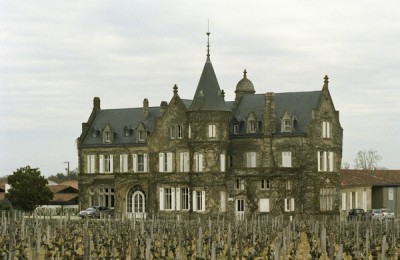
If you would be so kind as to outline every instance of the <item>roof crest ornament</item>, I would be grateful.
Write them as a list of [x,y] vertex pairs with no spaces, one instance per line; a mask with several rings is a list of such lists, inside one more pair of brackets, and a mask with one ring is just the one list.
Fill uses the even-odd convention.
[[326,75],[325,74],[324,81],[324,87],[328,87],[329,79],[330,78]]
[[244,69],[243,74],[244,74],[244,78],[247,78],[247,71],[248,70]]

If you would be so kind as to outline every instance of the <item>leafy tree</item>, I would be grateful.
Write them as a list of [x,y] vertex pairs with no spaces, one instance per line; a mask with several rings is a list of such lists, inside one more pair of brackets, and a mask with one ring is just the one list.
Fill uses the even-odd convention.
[[377,164],[382,158],[378,153],[376,150],[373,150],[371,149],[367,151],[366,150],[360,151],[357,154],[357,156],[355,160],[355,168],[359,169],[363,169],[372,170],[376,168],[377,168]]
[[27,210],[32,212],[37,206],[46,204],[53,198],[53,194],[47,186],[48,182],[41,174],[40,170],[37,168],[31,168],[30,166],[26,166],[18,169],[12,175],[8,177],[8,183],[11,187],[6,195],[6,197],[11,203],[15,209]]

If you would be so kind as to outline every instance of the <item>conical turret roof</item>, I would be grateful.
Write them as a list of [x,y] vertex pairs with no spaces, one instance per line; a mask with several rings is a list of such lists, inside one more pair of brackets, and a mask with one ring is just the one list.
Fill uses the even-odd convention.
[[[224,98],[224,94],[221,90],[215,73],[210,59],[209,50],[209,44],[208,42],[207,59],[202,72],[195,94],[191,105],[188,111],[230,111],[225,102]],[[206,34],[209,35],[209,33]]]

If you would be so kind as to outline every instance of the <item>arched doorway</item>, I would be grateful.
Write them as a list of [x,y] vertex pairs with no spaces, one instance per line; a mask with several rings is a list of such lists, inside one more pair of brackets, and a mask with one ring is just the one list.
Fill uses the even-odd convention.
[[127,217],[130,218],[146,218],[146,198],[144,190],[139,186],[135,186],[131,187],[127,194],[127,203],[126,207],[127,211]]

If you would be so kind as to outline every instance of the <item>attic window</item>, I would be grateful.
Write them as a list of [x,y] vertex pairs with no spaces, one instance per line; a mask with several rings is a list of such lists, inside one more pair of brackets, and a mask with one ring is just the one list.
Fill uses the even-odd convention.
[[131,135],[131,130],[130,129],[126,127],[125,129],[124,127],[124,135],[127,137]]
[[107,131],[103,134],[105,134],[105,139],[104,139],[106,143],[110,143],[111,141],[111,135],[110,131]]
[[290,119],[285,119],[283,123],[284,124],[283,129],[284,132],[291,132],[292,130],[292,123]]
[[239,133],[239,125],[235,124],[233,128],[233,131],[235,135]]
[[98,137],[99,131],[97,129],[93,129],[92,132],[92,137]]
[[252,120],[248,121],[248,132],[251,133],[255,133],[256,131],[256,122],[255,120]]
[[138,140],[142,142],[143,141],[145,140],[145,134],[143,130],[138,130]]

